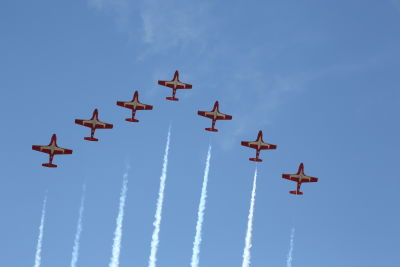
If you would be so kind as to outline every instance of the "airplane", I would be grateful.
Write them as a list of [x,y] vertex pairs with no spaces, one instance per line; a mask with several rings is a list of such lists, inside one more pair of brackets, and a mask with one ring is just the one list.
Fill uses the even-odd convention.
[[98,117],[98,111],[96,108],[93,112],[92,118],[89,120],[76,119],[75,122],[76,124],[91,128],[91,136],[89,137],[84,137],[85,140],[92,141],[98,141],[98,139],[94,137],[95,130],[98,129],[111,129],[113,128],[113,124],[106,123],[99,120]]
[[212,128],[205,128],[205,130],[214,132],[218,132],[218,128],[217,130],[215,127],[216,120],[231,120],[233,116],[225,114],[219,112],[219,103],[217,100],[215,103],[212,111],[198,111],[198,115],[208,118],[212,119]]
[[32,150],[33,150],[49,154],[49,162],[47,163],[43,163],[42,166],[46,167],[55,168],[58,166],[52,163],[54,155],[72,154],[73,151],[71,149],[63,148],[57,146],[57,140],[56,134],[53,134],[50,141],[49,145],[34,145],[32,146]]
[[126,101],[128,102],[122,101],[117,101],[117,105],[122,107],[127,108],[132,110],[132,116],[131,118],[127,118],[124,120],[131,122],[139,122],[139,120],[135,119],[135,115],[137,110],[152,110],[153,108],[153,106],[152,105],[142,104],[143,103],[139,102],[138,95],[138,91],[135,91],[132,101]]
[[265,150],[276,149],[277,147],[276,145],[265,143],[263,140],[263,135],[261,130],[260,130],[257,137],[257,140],[253,141],[243,141],[242,140],[241,145],[255,149],[256,149],[256,158],[249,158],[250,161],[261,162],[262,162],[262,159],[259,158],[259,154],[261,150]]
[[291,191],[290,190],[290,194],[301,195],[303,195],[303,192],[300,192],[300,188],[302,183],[315,182],[319,181],[318,180],[318,178],[305,175],[304,170],[304,165],[302,162],[299,166],[298,171],[296,174],[282,174],[282,178],[287,179],[292,181],[297,182],[297,190]]
[[163,81],[159,80],[158,83],[160,85],[172,88],[172,96],[170,97],[166,97],[167,100],[175,101],[179,101],[179,99],[175,97],[176,91],[178,89],[192,89],[192,85],[190,84],[184,83],[179,80],[179,73],[177,70],[174,75],[173,80],[169,81]]

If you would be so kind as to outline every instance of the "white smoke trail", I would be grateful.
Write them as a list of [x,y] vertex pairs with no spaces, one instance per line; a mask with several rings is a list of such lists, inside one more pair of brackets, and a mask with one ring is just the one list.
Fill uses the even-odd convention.
[[294,242],[295,228],[293,227],[291,231],[290,243],[290,247],[287,257],[287,267],[291,267],[292,265],[292,257],[294,246]]
[[193,249],[191,265],[193,267],[197,267],[199,264],[200,244],[202,240],[202,227],[204,216],[204,212],[206,207],[207,189],[209,170],[211,154],[211,144],[208,149],[208,151],[204,176],[201,194],[200,202],[198,210],[198,218],[196,226],[196,232],[194,241],[193,245]]
[[74,240],[74,244],[72,252],[71,267],[76,267],[77,262],[79,254],[80,240],[80,238],[82,230],[82,224],[84,208],[85,198],[86,191],[86,187],[84,184],[82,191],[83,191],[82,194],[79,211],[79,215],[77,224],[77,228]]
[[47,198],[47,194],[44,199],[43,204],[41,216],[41,219],[39,229],[39,233],[36,250],[35,256],[35,260],[34,267],[39,267],[41,263],[41,255],[43,238],[44,226],[45,217],[46,213]]
[[242,267],[249,267],[250,265],[250,260],[251,256],[250,254],[250,250],[252,246],[252,237],[253,219],[255,202],[256,192],[257,168],[254,174],[253,186],[251,198],[251,203],[249,212],[248,219],[247,231],[245,241],[245,246],[243,254],[243,258]]
[[123,175],[123,182],[121,190],[120,198],[119,203],[119,208],[118,215],[116,221],[116,226],[114,234],[113,246],[112,249],[112,255],[110,260],[109,267],[118,267],[119,265],[119,260],[121,248],[122,234],[123,221],[124,215],[124,209],[127,196],[128,184],[128,176],[129,166],[127,166],[127,170],[126,171]]
[[157,258],[156,256],[159,243],[159,237],[160,227],[162,216],[162,211],[164,195],[165,184],[167,176],[168,156],[170,141],[171,126],[169,127],[166,146],[163,161],[162,173],[160,177],[160,185],[157,203],[156,211],[155,215],[155,219],[153,223],[154,229],[152,236],[151,246],[151,250],[149,258],[149,267],[155,267],[156,265]]

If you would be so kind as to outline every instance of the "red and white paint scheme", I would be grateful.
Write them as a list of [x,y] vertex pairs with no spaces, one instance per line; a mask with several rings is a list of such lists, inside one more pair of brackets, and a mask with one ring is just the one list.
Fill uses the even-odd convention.
[[52,163],[54,155],[72,154],[73,151],[71,149],[63,148],[57,146],[56,134],[53,134],[50,141],[49,145],[34,145],[32,146],[32,150],[33,150],[49,154],[49,162],[47,163],[43,163],[42,166],[47,167],[55,168],[58,166]]
[[93,111],[92,118],[89,120],[76,119],[75,122],[76,124],[91,128],[91,136],[89,137],[84,137],[85,140],[92,141],[98,141],[98,139],[94,137],[95,130],[98,129],[111,129],[113,128],[113,124],[106,123],[99,120],[98,117],[98,110],[96,109]]
[[205,130],[214,132],[218,132],[218,129],[215,128],[215,124],[217,120],[231,120],[232,118],[232,116],[227,114],[220,113],[219,110],[219,103],[217,100],[215,103],[212,111],[198,111],[198,115],[211,119],[212,119],[212,128],[205,128]]
[[282,174],[282,178],[287,179],[292,181],[297,182],[297,190],[291,191],[290,190],[290,194],[301,195],[303,195],[303,192],[300,192],[300,188],[302,183],[317,182],[318,180],[318,178],[305,175],[304,170],[304,165],[302,162],[299,166],[298,171],[296,174]]
[[159,80],[157,84],[171,88],[172,88],[172,96],[170,97],[166,97],[167,100],[176,101],[180,100],[179,99],[175,97],[176,91],[178,89],[192,89],[192,85],[190,84],[184,83],[179,80],[179,73],[177,70],[174,75],[173,80],[169,81],[163,81]]
[[263,135],[261,129],[258,134],[257,140],[253,141],[243,141],[242,140],[241,145],[255,149],[256,149],[256,158],[249,158],[250,161],[261,162],[262,162],[262,159],[259,158],[260,151],[263,150],[270,150],[275,149],[278,147],[277,146],[272,144],[266,143],[263,140]]
[[150,105],[144,104],[139,101],[138,91],[135,91],[134,94],[132,101],[117,101],[117,105],[122,107],[127,108],[132,110],[132,116],[131,118],[127,118],[124,120],[131,122],[139,122],[139,120],[135,119],[135,115],[137,110],[152,110],[154,106]]

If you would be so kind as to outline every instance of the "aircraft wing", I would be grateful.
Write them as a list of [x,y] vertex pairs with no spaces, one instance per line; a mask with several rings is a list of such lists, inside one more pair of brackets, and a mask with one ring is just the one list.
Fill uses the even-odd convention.
[[274,149],[278,148],[277,147],[276,145],[266,143],[262,143],[261,148],[261,150]]
[[113,124],[106,123],[102,122],[99,123],[101,124],[96,124],[95,128],[98,129],[111,129],[113,128]]
[[[244,146],[246,146],[254,149],[258,149],[258,143],[253,141],[243,141],[240,143]],[[264,143],[262,143],[260,147],[260,150],[275,149],[277,148],[277,146],[272,144]]]
[[303,176],[302,183],[309,182],[317,182],[318,180],[318,178],[309,176],[305,176],[304,178]]
[[88,120],[86,120],[76,119],[75,122],[77,124],[88,127],[92,127],[93,123],[92,123]]
[[151,105],[139,103],[138,105],[137,103],[136,110],[152,110],[153,108],[153,106]]
[[[49,146],[32,145],[32,150],[33,150],[49,154],[51,154],[51,150]],[[73,151],[70,149],[63,148],[57,147],[52,151],[54,151],[54,155],[68,154],[72,154]]]
[[204,111],[198,111],[198,115],[208,118],[213,119],[214,117],[212,112]]
[[[214,114],[213,112],[203,111],[198,111],[198,115],[212,119],[214,119]],[[221,113],[218,113],[216,117],[216,120],[231,120],[233,116],[225,114]]]
[[300,180],[298,175],[286,174],[282,174],[282,178],[296,182],[299,182]]
[[177,89],[192,89],[192,85],[190,84],[184,83],[179,84],[177,85]]
[[[179,82],[180,83],[176,84],[175,89],[192,89],[192,85],[190,84]],[[173,83],[170,81],[163,81],[159,80],[158,83],[160,85],[172,88],[174,88],[174,83]]]
[[256,142],[248,141],[243,141],[242,140],[241,145],[255,149],[259,148],[258,147]]
[[159,80],[158,83],[160,85],[170,87],[172,86],[173,89],[173,85],[168,83],[170,83],[170,81],[165,81]]
[[123,107],[127,108],[131,108],[133,107],[132,102],[118,101],[117,100],[117,105]]
[[135,107],[132,102],[130,102],[118,101],[117,104],[119,106],[134,110],[152,110],[154,106],[145,104],[139,103],[137,103]]
[[282,174],[282,178],[297,182],[305,183],[312,182],[317,182],[318,180],[318,178],[304,175],[302,176],[295,174]]
[[231,120],[232,118],[232,116],[227,114],[219,113],[218,112],[217,120]]
[[71,149],[63,148],[56,148],[58,149],[54,151],[55,156],[56,155],[71,154],[72,154],[73,151]]
[[47,147],[49,146],[33,145],[32,146],[32,150],[49,154],[51,153],[51,150]]

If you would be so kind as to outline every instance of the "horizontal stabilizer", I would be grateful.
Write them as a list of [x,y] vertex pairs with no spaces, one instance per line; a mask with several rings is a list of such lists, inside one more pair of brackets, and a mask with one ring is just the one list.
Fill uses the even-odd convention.
[[205,130],[213,132],[218,132],[218,129],[212,128],[205,128]]
[[93,141],[98,141],[98,139],[93,137],[84,137],[84,140]]
[[179,99],[174,97],[166,97],[167,100],[174,101],[179,101]]
[[290,191],[290,194],[299,195],[303,195],[303,192],[297,191]]
[[43,163],[42,166],[52,168],[56,168],[57,166],[57,165],[50,163]]
[[138,122],[140,121],[134,118],[126,118],[125,120],[129,122]]
[[262,162],[262,159],[258,158],[249,158],[250,161],[258,162]]

